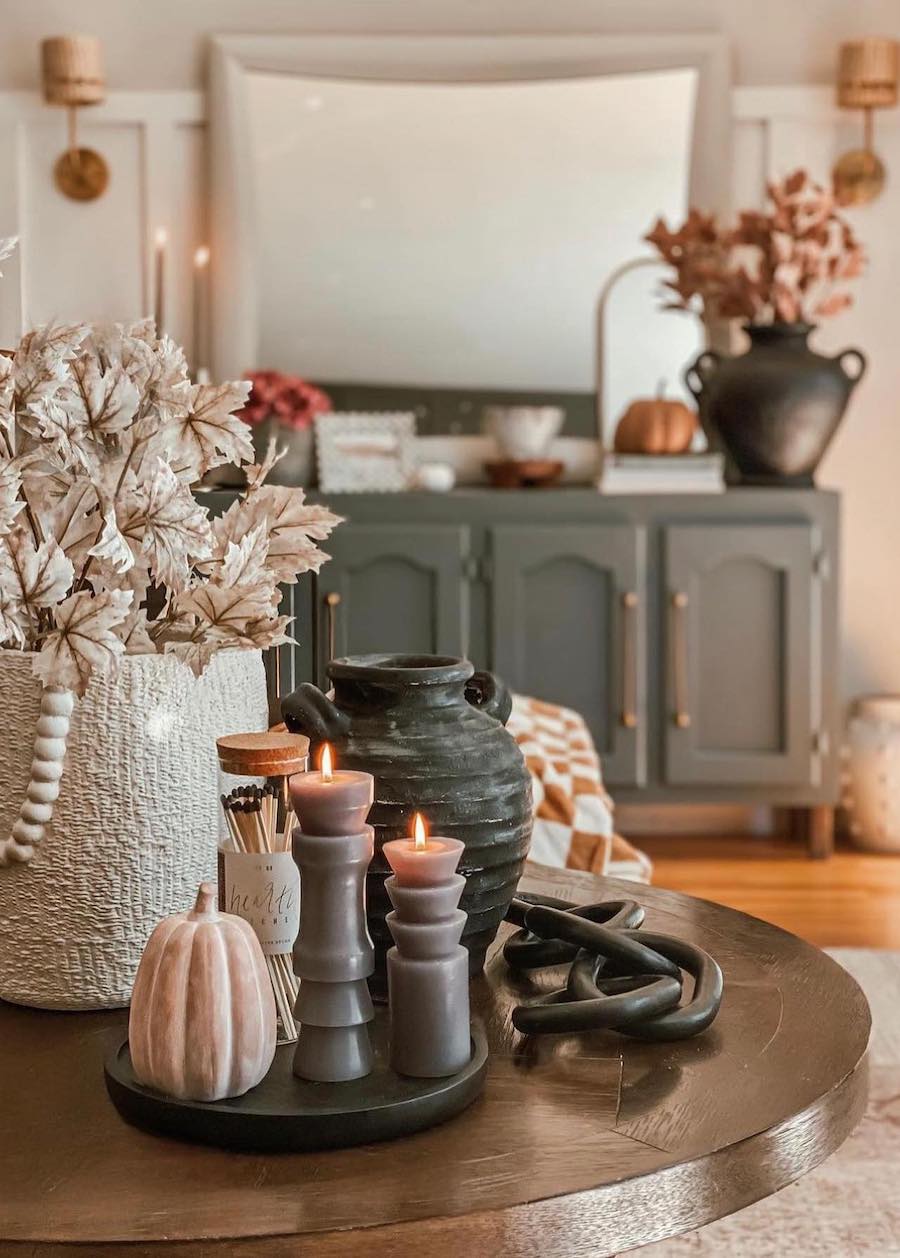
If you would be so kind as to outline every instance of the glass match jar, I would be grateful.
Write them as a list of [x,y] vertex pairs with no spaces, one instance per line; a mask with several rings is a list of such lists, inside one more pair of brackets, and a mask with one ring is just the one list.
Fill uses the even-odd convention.
[[217,740],[221,805],[227,838],[219,844],[219,910],[242,917],[251,925],[262,947],[273,988],[279,1020],[279,1040],[286,1042],[297,1039],[293,1010],[298,985],[292,971],[291,954],[299,928],[300,892],[298,871],[291,852],[291,832],[295,821],[287,785],[289,776],[306,772],[308,760],[308,738],[282,731],[228,735]]

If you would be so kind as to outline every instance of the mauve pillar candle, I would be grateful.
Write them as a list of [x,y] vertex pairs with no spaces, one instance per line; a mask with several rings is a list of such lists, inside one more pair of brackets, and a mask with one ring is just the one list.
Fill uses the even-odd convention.
[[414,1077],[445,1077],[456,1073],[468,1064],[471,1054],[469,999],[468,951],[459,944],[467,916],[458,906],[466,880],[455,872],[465,845],[458,840],[444,837],[425,838],[421,817],[416,817],[416,839],[389,841],[382,849],[395,874],[384,883],[394,909],[385,919],[396,945],[387,954],[388,991],[391,1022],[391,1066],[397,1073]]
[[374,969],[374,952],[365,921],[365,875],[374,851],[373,829],[364,823],[374,797],[373,776],[359,772],[332,771],[329,750],[320,772],[295,775],[290,780],[292,803],[299,822],[293,833],[293,856],[301,872],[301,926],[294,948],[294,970],[300,981],[295,1013],[299,1028],[293,1070],[299,1077],[320,1082],[335,1082],[364,1077],[372,1070],[373,1058],[367,1024],[375,1016],[366,980]]

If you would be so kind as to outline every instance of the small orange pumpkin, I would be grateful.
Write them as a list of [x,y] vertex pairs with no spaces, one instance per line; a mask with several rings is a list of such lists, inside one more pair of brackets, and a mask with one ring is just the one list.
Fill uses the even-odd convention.
[[698,422],[696,413],[682,402],[664,398],[661,394],[654,398],[638,399],[631,403],[620,420],[615,433],[614,447],[616,452],[627,454],[678,454],[686,452],[690,447]]
[[207,1102],[241,1095],[262,1081],[273,1061],[276,1044],[276,1009],[262,949],[252,927],[240,917],[218,912],[214,885],[207,883],[200,885],[194,909],[162,920],[151,934],[141,959],[134,985],[129,1023],[129,1044],[134,1074],[141,1083],[173,1097]]

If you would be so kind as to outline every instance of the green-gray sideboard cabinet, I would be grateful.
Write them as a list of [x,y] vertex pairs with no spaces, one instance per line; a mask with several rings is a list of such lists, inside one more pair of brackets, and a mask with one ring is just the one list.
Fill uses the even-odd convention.
[[816,855],[829,852],[838,787],[838,495],[820,490],[733,489],[723,494],[603,496],[589,489],[471,491],[327,496],[328,505],[346,520],[325,546],[332,557],[315,581],[306,576],[289,589],[298,646],[282,651],[281,689],[321,674],[329,654],[397,652],[467,655],[477,666],[495,670],[517,691],[574,708],[585,716],[602,758],[605,779],[618,802],[752,802],[786,806]]

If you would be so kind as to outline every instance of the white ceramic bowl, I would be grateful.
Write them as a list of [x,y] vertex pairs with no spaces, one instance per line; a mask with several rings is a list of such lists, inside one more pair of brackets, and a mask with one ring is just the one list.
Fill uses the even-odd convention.
[[537,407],[523,406],[488,406],[483,409],[483,428],[496,441],[501,457],[517,461],[537,460],[545,458],[554,439],[558,435],[564,420],[564,412],[561,408],[552,406]]

